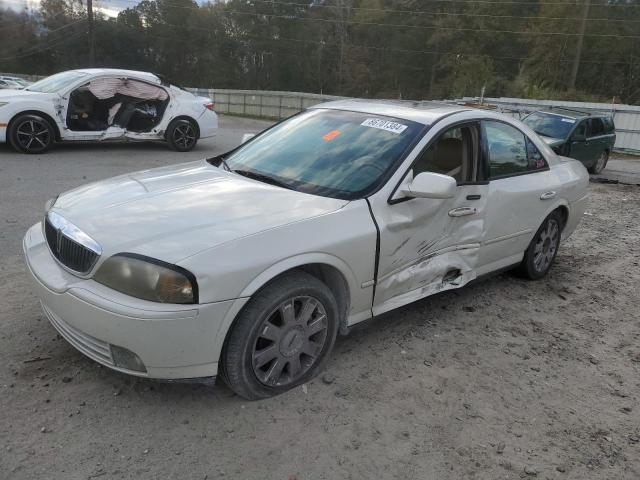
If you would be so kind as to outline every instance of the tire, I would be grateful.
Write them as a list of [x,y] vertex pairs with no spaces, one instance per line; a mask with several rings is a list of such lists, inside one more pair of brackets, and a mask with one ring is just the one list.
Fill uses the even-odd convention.
[[192,121],[187,119],[176,119],[170,123],[167,129],[165,137],[171,148],[176,151],[185,152],[192,150],[195,146],[198,140],[198,132],[196,124]]
[[524,277],[532,280],[536,280],[545,276],[549,270],[556,256],[559,247],[563,223],[562,215],[558,211],[554,211],[546,218],[534,236],[527,249],[521,264],[518,268],[518,272]]
[[603,151],[598,159],[594,165],[588,168],[589,173],[594,174],[600,174],[606,167],[609,157],[609,151]]
[[55,140],[55,132],[53,127],[48,120],[35,114],[23,114],[12,120],[8,132],[8,138],[11,145],[18,152],[30,154],[39,154],[44,153],[51,148]]
[[330,289],[315,277],[303,272],[292,272],[279,277],[253,296],[241,312],[232,328],[222,353],[222,378],[237,395],[249,400],[268,398],[282,393],[310,380],[324,367],[335,342],[339,322],[337,303]]

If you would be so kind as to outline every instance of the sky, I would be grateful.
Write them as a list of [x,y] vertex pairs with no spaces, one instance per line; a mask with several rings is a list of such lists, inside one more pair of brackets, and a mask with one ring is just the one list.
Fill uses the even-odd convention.
[[[94,9],[100,11],[106,15],[113,17],[117,16],[118,12],[128,7],[134,6],[136,2],[129,0],[94,0]],[[24,8],[36,10],[39,8],[40,0],[0,0],[0,8],[8,8],[17,11],[23,10]]]

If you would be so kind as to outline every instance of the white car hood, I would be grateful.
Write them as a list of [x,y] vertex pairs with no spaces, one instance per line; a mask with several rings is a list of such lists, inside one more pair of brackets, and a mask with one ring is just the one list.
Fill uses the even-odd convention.
[[101,245],[104,252],[103,258],[122,252],[137,253],[173,263],[206,249],[239,238],[287,224],[334,211],[343,207],[348,201],[311,195],[270,185],[221,170],[203,160],[167,167],[143,171],[89,184],[60,195],[53,209],[85,232]]
[[12,99],[21,99],[36,98],[40,99],[47,98],[54,98],[59,96],[54,93],[49,93],[35,92],[26,90],[18,89],[0,89],[0,101],[8,101]]

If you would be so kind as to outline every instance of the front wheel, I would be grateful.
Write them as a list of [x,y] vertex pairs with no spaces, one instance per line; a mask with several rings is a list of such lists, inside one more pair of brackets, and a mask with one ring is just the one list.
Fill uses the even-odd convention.
[[8,132],[9,141],[12,147],[18,152],[30,154],[37,154],[46,152],[53,144],[55,140],[55,134],[52,126],[46,119],[40,116],[32,114],[25,114],[20,116],[11,122]]
[[222,376],[231,389],[240,396],[250,400],[270,397],[282,393],[315,377],[324,365],[334,344],[338,327],[338,309],[336,301],[330,289],[315,277],[304,272],[293,272],[280,277],[255,294],[241,312],[229,335],[222,356]]
[[563,221],[559,212],[553,211],[545,220],[539,228],[526,251],[522,262],[518,268],[518,272],[523,276],[530,279],[535,280],[542,278],[549,270],[556,256],[559,246]]
[[603,151],[598,159],[594,165],[587,170],[592,174],[600,174],[605,168],[607,164],[609,158],[609,154],[607,151]]
[[166,139],[172,149],[181,152],[186,152],[192,150],[195,146],[198,140],[197,128],[193,121],[186,119],[178,119],[171,122],[168,127],[166,133]]

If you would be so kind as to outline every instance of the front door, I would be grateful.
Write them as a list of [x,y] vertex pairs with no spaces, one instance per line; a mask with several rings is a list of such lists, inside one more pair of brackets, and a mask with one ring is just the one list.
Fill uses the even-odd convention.
[[[443,290],[460,287],[474,278],[480,247],[483,239],[485,210],[488,186],[485,182],[477,182],[480,159],[480,125],[474,122],[459,125],[445,130],[438,135],[417,158],[391,199],[375,197],[370,198],[372,212],[378,225],[380,234],[380,248],[373,311],[376,315]],[[401,193],[402,186],[409,183],[418,174],[427,171],[453,176],[458,183],[456,197],[448,199],[405,198]]]

